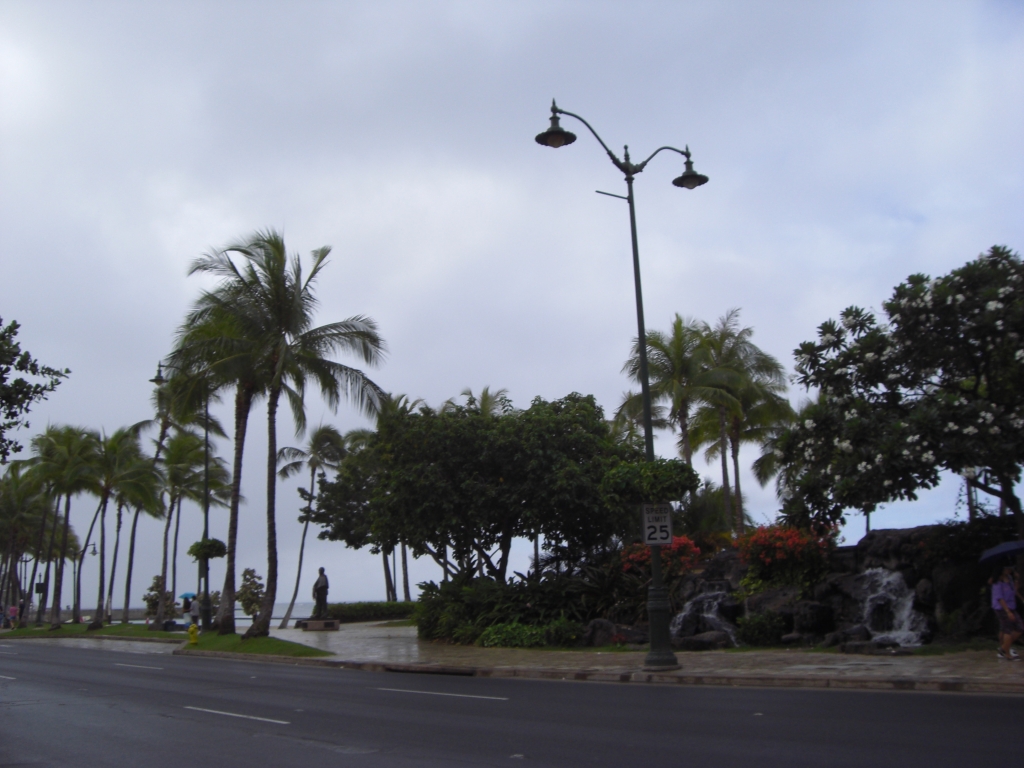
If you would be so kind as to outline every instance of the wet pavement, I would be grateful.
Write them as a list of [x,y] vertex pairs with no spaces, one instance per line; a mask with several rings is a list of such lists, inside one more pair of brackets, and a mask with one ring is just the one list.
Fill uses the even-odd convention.
[[300,630],[273,630],[271,635],[334,653],[338,659],[368,668],[402,668],[432,672],[432,668],[469,669],[481,676],[537,677],[596,680],[704,684],[903,689],[947,691],[980,691],[1024,694],[1024,663],[997,660],[994,641],[992,651],[971,651],[931,656],[901,655],[856,655],[800,649],[786,650],[678,652],[681,670],[651,674],[643,672],[644,652],[555,651],[516,649],[495,649],[441,644],[419,641],[414,627],[373,624],[344,624],[338,632],[304,632]]

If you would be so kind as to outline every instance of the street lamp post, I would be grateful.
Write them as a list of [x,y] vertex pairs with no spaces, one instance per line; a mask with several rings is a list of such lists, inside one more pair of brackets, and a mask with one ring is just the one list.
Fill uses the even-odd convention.
[[[624,174],[627,187],[627,196],[622,196],[604,192],[599,193],[626,200],[629,208],[638,332],[639,370],[642,395],[646,461],[654,461],[652,416],[645,329],[633,186],[634,179],[656,155],[666,150],[678,153],[685,158],[685,171],[671,183],[680,188],[693,189],[708,182],[708,177],[694,171],[688,146],[683,150],[668,146],[660,147],[638,165],[631,162],[627,144],[622,160],[616,156],[587,121],[579,115],[560,109],[553,99],[549,128],[535,137],[538,144],[554,148],[566,146],[576,141],[576,135],[561,127],[559,115],[575,118],[585,125],[605,151],[613,164]],[[650,650],[645,660],[645,668],[661,670],[678,668],[679,664],[671,648],[669,629],[670,604],[661,574],[660,547],[652,546],[652,579],[648,594],[648,611],[650,630]]]

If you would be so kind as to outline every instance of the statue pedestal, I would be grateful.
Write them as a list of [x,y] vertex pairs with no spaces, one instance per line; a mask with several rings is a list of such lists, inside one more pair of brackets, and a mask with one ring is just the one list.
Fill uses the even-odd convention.
[[308,619],[304,620],[299,620],[295,622],[295,627],[307,631],[338,631],[340,628],[340,621],[333,619],[325,619],[321,620],[315,619]]

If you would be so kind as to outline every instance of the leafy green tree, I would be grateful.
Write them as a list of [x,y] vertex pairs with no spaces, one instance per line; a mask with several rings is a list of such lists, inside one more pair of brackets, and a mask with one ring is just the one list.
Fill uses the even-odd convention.
[[[201,310],[209,305],[211,318],[224,321],[246,358],[252,361],[257,384],[267,397],[267,538],[268,566],[263,607],[245,636],[267,635],[277,589],[276,498],[277,466],[277,410],[283,394],[290,406],[296,429],[301,433],[305,425],[304,393],[307,383],[312,380],[333,409],[344,395],[368,414],[373,414],[383,392],[360,370],[329,359],[336,352],[353,353],[371,366],[383,359],[384,345],[373,320],[361,315],[315,328],[312,323],[318,301],[313,290],[316,279],[325,265],[330,247],[316,249],[308,275],[304,275],[299,256],[289,257],[283,237],[273,230],[254,234],[246,241],[202,258],[193,264],[192,270],[222,278],[219,286],[201,298]],[[230,256],[240,257],[242,264],[237,266]],[[226,358],[233,353],[225,346],[222,351]]]
[[[645,465],[641,450],[615,440],[594,398],[574,394],[552,403],[538,398],[524,412],[511,409],[496,417],[466,406],[448,405],[441,412],[422,406],[415,412],[397,412],[380,418],[377,436],[365,449],[349,451],[334,482],[322,482],[312,520],[326,529],[320,537],[345,541],[350,546],[372,545],[381,549],[406,541],[414,556],[430,555],[448,575],[475,574],[482,566],[488,576],[504,581],[513,538],[543,535],[545,549],[568,562],[580,560],[586,553],[632,533],[637,529],[636,504],[645,494],[667,493],[662,464]],[[665,475],[678,485],[690,483],[688,471],[679,464]]]
[[1019,256],[1003,246],[995,248],[939,279],[915,274],[899,285],[883,306],[887,322],[855,306],[844,311],[839,322],[829,321],[819,327],[818,340],[806,342],[797,349],[797,381],[819,391],[819,399],[802,412],[800,421],[779,441],[780,483],[786,517],[795,524],[834,523],[843,520],[847,508],[870,512],[879,504],[896,499],[914,499],[918,490],[935,486],[943,469],[965,476],[972,487],[1000,499],[1012,511],[1024,538],[1024,515],[1015,489],[1024,455],[1024,297],[1024,267]]
[[16,339],[20,326],[15,320],[5,325],[0,317],[0,464],[6,463],[11,453],[21,452],[21,445],[12,438],[8,437],[7,433],[20,428],[28,428],[29,422],[25,419],[32,405],[46,398],[71,372],[67,369],[55,369],[40,364],[26,351],[22,351],[20,344]]
[[309,514],[312,502],[317,474],[324,478],[327,469],[336,471],[344,457],[346,452],[345,440],[335,427],[328,425],[321,425],[312,432],[305,448],[286,447],[279,450],[279,461],[282,465],[278,472],[280,478],[289,478],[304,469],[309,469],[310,481],[306,508],[299,517],[299,521],[303,523],[303,529],[298,560],[296,581],[291,600],[279,628],[287,629],[297,597],[301,577],[305,542],[310,522]]

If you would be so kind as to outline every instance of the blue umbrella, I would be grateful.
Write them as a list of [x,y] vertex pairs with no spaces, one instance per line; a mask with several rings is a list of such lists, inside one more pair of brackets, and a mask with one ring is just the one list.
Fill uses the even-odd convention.
[[1013,541],[1001,544],[984,551],[981,556],[979,563],[983,563],[1006,556],[1015,555],[1024,552],[1024,541]]
[[191,599],[196,597],[196,593],[188,592],[179,595],[180,598],[186,598]]

